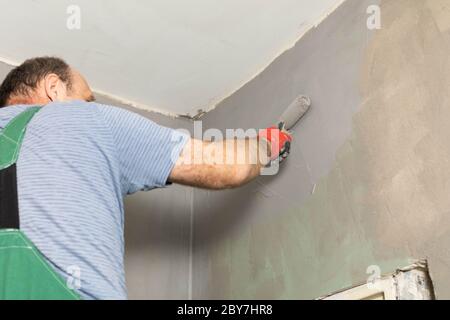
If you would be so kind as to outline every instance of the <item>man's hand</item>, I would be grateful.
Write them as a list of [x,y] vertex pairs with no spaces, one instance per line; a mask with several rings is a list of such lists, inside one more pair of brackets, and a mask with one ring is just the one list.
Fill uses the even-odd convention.
[[275,126],[259,131],[259,138],[265,139],[270,144],[271,148],[271,154],[270,158],[273,162],[276,160],[280,162],[284,161],[288,156],[290,152],[292,137],[288,131],[284,130],[284,123],[280,123],[277,128]]

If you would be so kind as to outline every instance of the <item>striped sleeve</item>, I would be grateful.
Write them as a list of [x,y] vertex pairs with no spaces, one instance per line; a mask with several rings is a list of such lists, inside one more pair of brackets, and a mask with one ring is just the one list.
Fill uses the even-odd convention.
[[99,109],[108,127],[110,128],[113,142],[117,151],[117,155],[120,166],[122,181],[122,189],[124,194],[130,194],[140,191],[145,191],[160,187],[166,186],[168,178],[184,146],[189,139],[188,135],[179,131],[159,125],[150,120],[135,113],[116,107],[99,105]]

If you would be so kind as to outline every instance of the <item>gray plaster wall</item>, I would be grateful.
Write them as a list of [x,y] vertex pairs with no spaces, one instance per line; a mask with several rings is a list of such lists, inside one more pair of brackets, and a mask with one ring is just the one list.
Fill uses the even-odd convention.
[[[450,115],[448,111],[450,20],[448,1],[432,0],[348,0],[321,24],[307,34],[290,50],[281,55],[261,74],[203,118],[204,128],[259,128],[269,126],[299,93],[312,97],[313,108],[294,130],[295,141],[291,155],[277,176],[260,178],[241,189],[223,192],[194,190],[195,223],[194,232],[193,297],[198,298],[233,299],[275,298],[313,299],[368,280],[368,266],[386,274],[417,259],[428,259],[438,298],[450,298],[449,211],[448,123]],[[381,5],[382,29],[370,32],[366,26],[368,5]]]

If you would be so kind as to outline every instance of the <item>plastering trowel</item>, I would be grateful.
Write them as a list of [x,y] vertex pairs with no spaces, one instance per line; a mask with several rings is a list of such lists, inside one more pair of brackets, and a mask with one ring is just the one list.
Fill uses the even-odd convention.
[[[292,129],[307,112],[310,108],[311,104],[311,100],[308,96],[300,95],[290,104],[281,116],[277,122],[279,131],[288,131]],[[283,142],[283,145],[279,153],[278,160],[280,163],[287,157],[290,152],[292,138],[287,141]],[[273,155],[273,149],[272,152]]]
[[285,130],[287,131],[293,128],[298,122],[308,111],[311,105],[311,100],[308,96],[300,95],[294,100],[284,112],[279,119],[277,123],[280,130]]

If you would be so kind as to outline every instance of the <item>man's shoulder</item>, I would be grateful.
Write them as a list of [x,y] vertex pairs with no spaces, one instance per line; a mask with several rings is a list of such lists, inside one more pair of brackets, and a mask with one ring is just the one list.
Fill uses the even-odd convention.
[[76,101],[72,101],[68,102],[57,102],[49,104],[43,107],[39,113],[44,117],[48,116],[72,118],[76,119],[81,118],[86,118],[92,120],[102,118],[101,115],[108,111],[110,109],[115,107],[102,104],[94,102]]
[[22,105],[18,105],[16,106],[11,106],[0,108],[0,130],[4,128],[7,124],[10,121],[16,116],[27,109],[28,108],[33,107],[31,106]]
[[74,100],[76,101],[62,102],[53,102],[44,106],[43,105],[43,110],[52,111],[62,111],[60,112],[76,110],[82,111],[80,110],[86,111],[97,110],[100,105],[100,104],[93,102],[89,102],[78,100]]
[[[50,117],[54,125],[62,124],[61,125],[73,122],[77,122],[81,121],[86,124],[94,122],[95,124],[101,123],[108,124],[118,122],[123,123],[129,121],[134,122],[136,114],[132,112],[119,107],[95,102],[89,102],[79,100],[64,102],[53,102],[42,107],[36,117],[36,122],[47,121]],[[16,105],[0,108],[0,130],[6,126],[13,118],[28,108],[35,107],[31,105]]]

